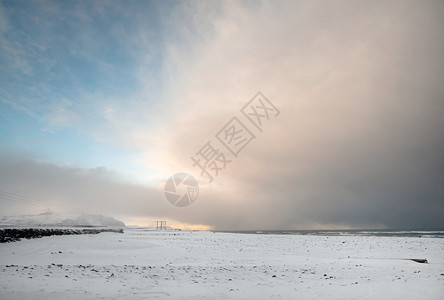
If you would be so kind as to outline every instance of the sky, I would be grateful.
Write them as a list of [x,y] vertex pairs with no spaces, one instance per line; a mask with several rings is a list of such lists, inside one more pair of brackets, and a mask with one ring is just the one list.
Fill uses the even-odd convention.
[[[444,3],[440,1],[79,1],[4,1],[0,2],[0,215],[39,213],[47,209],[79,211],[113,216],[127,224],[150,225],[157,220],[167,220],[169,225],[187,229],[239,230],[276,229],[399,228],[444,228]],[[189,173],[199,184],[198,198],[189,206],[177,207],[169,203],[163,191],[167,180],[175,173]],[[204,163],[205,149],[214,149],[213,163],[203,169],[191,159]],[[228,143],[238,149],[231,153]]]

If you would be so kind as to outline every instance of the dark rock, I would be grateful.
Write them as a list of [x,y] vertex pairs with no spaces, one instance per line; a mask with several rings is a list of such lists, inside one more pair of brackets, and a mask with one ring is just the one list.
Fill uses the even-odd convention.
[[[36,238],[40,238],[45,236],[60,235],[88,234],[97,234],[103,232],[114,232],[123,233],[123,229],[99,228],[85,228],[81,229],[59,228],[4,228],[0,230],[0,243],[4,243],[18,241],[23,238],[29,239]],[[60,250],[59,253],[63,253]]]

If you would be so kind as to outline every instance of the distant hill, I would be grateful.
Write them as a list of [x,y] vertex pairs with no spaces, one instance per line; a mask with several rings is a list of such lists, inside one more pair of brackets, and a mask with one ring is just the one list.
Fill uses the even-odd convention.
[[122,227],[126,227],[124,223],[111,217],[100,215],[80,213],[60,213],[49,210],[40,214],[34,215],[0,216],[0,226],[62,226],[66,227],[83,226]]

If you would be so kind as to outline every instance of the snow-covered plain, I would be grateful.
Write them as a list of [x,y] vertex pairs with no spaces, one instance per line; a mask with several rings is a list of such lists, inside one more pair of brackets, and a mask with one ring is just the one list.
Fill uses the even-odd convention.
[[[0,299],[83,299],[88,298],[121,299],[270,299],[444,299],[444,238],[345,236],[270,235],[200,232],[160,231],[137,229],[128,229],[123,233],[102,233],[97,235],[57,236],[0,244]],[[419,264],[407,258],[427,258],[429,264]]]

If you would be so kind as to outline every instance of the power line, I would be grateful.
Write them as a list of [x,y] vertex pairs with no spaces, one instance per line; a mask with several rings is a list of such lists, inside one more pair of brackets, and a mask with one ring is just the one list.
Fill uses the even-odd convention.
[[37,206],[35,207],[43,208],[43,205],[35,203],[22,200],[20,200],[6,196],[2,195],[0,195],[0,199],[2,200],[13,201],[24,203],[28,205]]
[[81,213],[85,211],[79,210],[79,209],[69,205],[54,202],[46,200],[47,201],[45,201],[32,197],[21,195],[0,190],[0,199],[7,200],[15,202],[19,202],[45,209],[45,208],[49,208],[48,206],[52,207],[56,207],[58,209],[63,208],[60,210],[64,211],[77,212]]
[[45,201],[41,200],[31,197],[12,193],[4,191],[0,191],[0,196],[6,197],[10,200],[36,204],[36,205],[47,206],[47,205],[63,207],[63,206],[68,207],[71,209],[75,209],[75,208],[65,205],[58,203],[52,202],[47,200]]

